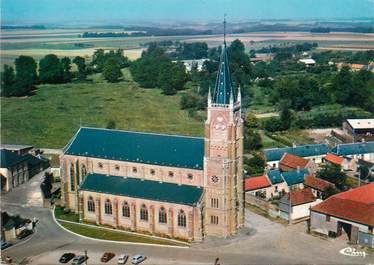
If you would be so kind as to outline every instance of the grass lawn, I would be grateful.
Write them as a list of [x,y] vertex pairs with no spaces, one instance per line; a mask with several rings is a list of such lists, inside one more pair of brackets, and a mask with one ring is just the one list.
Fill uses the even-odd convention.
[[21,98],[1,98],[2,109],[1,122],[2,126],[1,137],[3,143],[24,144],[30,144],[37,147],[52,148],[61,148],[66,145],[75,132],[79,129],[80,125],[105,128],[110,120],[114,120],[117,129],[175,134],[197,136],[203,136],[203,123],[191,118],[186,111],[181,111],[179,105],[180,95],[170,96],[162,95],[160,89],[142,89],[132,79],[129,71],[125,68],[123,81],[112,84],[108,83],[102,79],[100,74],[89,77],[92,82],[51,85],[40,85],[34,96]]
[[289,131],[271,133],[271,138],[267,135],[263,134],[263,142],[264,148],[277,147],[288,146],[292,146],[293,144],[300,145],[307,144],[311,144],[315,143],[313,139],[310,137],[308,135],[305,131],[301,130],[287,130]]
[[143,243],[156,244],[164,245],[181,246],[187,246],[185,244],[159,239],[129,234],[121,232],[117,232],[99,228],[100,227],[88,227],[83,225],[60,222],[62,226],[71,231],[85,236],[98,239],[118,241],[131,242]]
[[54,212],[56,219],[60,219],[75,222],[79,222],[79,216],[78,214],[70,213],[64,213],[63,208],[59,206],[56,206],[55,208],[55,212]]
[[263,149],[272,148],[286,147],[285,146],[284,144],[277,141],[267,136],[264,132],[265,131],[260,130],[259,132],[262,138]]

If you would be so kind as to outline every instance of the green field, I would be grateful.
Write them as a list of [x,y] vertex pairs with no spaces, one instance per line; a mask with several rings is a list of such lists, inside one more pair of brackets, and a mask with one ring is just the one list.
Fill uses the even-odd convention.
[[40,85],[34,96],[18,98],[1,98],[1,143],[30,144],[38,147],[51,148],[60,148],[64,146],[79,128],[79,125],[105,128],[110,120],[114,120],[118,129],[198,136],[203,135],[203,123],[190,117],[186,111],[181,111],[179,106],[180,94],[173,96],[164,96],[159,89],[142,89],[132,79],[127,68],[124,72],[124,80],[118,83],[110,84],[103,80],[100,74],[90,76],[91,82],[54,85]]

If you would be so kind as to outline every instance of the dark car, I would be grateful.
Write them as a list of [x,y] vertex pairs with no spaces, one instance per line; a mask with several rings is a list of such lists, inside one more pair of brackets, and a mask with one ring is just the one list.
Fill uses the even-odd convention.
[[6,242],[1,242],[1,250],[3,250],[13,245],[11,244],[13,243]]
[[27,237],[33,233],[33,231],[28,229],[24,229],[24,231],[23,229],[17,237],[19,239],[23,239]]
[[110,252],[105,252],[101,258],[101,262],[104,262],[105,263],[112,259],[115,255],[114,253]]
[[75,255],[74,253],[65,253],[60,257],[59,262],[62,263],[67,263],[76,256]]

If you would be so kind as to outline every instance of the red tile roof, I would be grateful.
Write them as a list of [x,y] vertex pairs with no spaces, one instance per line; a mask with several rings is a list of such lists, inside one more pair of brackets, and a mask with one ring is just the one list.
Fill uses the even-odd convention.
[[249,191],[254,190],[265,188],[271,186],[270,182],[266,176],[260,176],[256,177],[253,177],[245,179],[245,191]]
[[279,168],[283,170],[284,169],[290,168],[294,169],[301,168],[305,168],[309,161],[309,160],[303,158],[292,154],[286,153],[285,153],[279,163]]
[[294,206],[302,204],[304,204],[315,201],[315,197],[313,194],[311,189],[310,188],[306,188],[304,189],[292,191],[291,192],[286,194],[288,201],[291,196],[291,205]]
[[325,156],[325,160],[331,163],[339,165],[342,165],[344,161],[344,158],[343,158],[331,153],[329,153]]
[[320,191],[325,191],[329,186],[333,186],[335,185],[325,180],[318,178],[315,177],[311,175],[304,177],[304,185],[309,187]]
[[374,226],[374,182],[351,190],[334,195],[329,198],[323,202],[312,207],[312,211],[313,211],[333,216],[358,223],[367,225]]

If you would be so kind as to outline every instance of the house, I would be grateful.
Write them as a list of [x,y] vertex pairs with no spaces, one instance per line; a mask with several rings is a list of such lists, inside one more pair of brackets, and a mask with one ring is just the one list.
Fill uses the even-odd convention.
[[311,230],[332,237],[338,237],[344,234],[351,243],[373,248],[374,244],[374,182],[351,190],[334,195],[317,205],[313,206],[311,209]]
[[194,67],[196,67],[196,70],[200,72],[203,68],[204,62],[208,60],[209,59],[194,59],[192,60],[187,60],[173,61],[176,62],[181,62],[183,63],[185,67],[187,72],[191,72]]
[[351,137],[352,141],[355,142],[360,142],[363,140],[367,141],[374,140],[374,119],[348,119],[343,122],[342,128],[345,134]]
[[327,189],[330,187],[335,187],[335,185],[334,184],[320,178],[315,177],[311,175],[304,177],[304,187],[312,188],[311,189],[315,197],[322,199],[324,197],[326,189]]
[[358,159],[362,159],[370,162],[374,162],[374,141],[370,141],[372,142],[351,143],[347,144],[340,144],[334,147],[331,151],[333,153],[339,156],[344,156],[358,160]]
[[227,47],[223,45],[214,91],[208,91],[207,104],[207,118],[203,125],[206,137],[198,137],[83,127],[79,129],[66,146],[60,158],[61,174],[61,200],[66,208],[81,215],[83,220],[110,227],[193,241],[201,241],[206,236],[226,237],[236,234],[244,224],[243,149],[243,125],[240,88],[235,89],[231,81]]
[[349,67],[351,71],[358,71],[362,70],[367,69],[367,66],[363,64],[353,64],[343,63],[339,63],[338,62],[337,67],[340,71],[343,67]]
[[308,58],[306,59],[299,59],[299,62],[305,64],[307,66],[313,66],[317,63],[316,62],[314,59]]
[[313,193],[311,188],[307,188],[299,190],[295,190],[285,194],[279,201],[280,217],[287,220],[295,220],[305,218],[310,216],[310,207],[311,207],[319,203],[321,200],[316,198]]
[[340,167],[341,167],[342,170],[348,171],[348,170],[352,171],[356,171],[357,169],[357,164],[355,160],[349,157],[341,157],[336,155],[332,153],[328,153],[324,159],[324,162],[336,165]]
[[28,181],[29,177],[28,164],[28,159],[27,157],[5,149],[1,149],[0,152],[1,159],[0,162],[1,189],[3,191],[8,191],[22,184],[27,181]]
[[256,53],[256,56],[252,58],[250,58],[250,61],[254,64],[258,62],[270,62],[274,59],[275,55],[271,53]]
[[282,176],[287,185],[289,190],[303,189],[304,187],[303,182],[304,184],[304,178],[311,173],[306,169],[299,169],[301,170],[296,170],[292,171],[282,172]]
[[280,161],[278,166],[281,171],[291,171],[299,169],[305,169],[305,168],[309,170],[309,172],[316,172],[317,168],[316,164],[311,160],[306,159],[292,154],[286,153],[285,153]]
[[0,144],[0,149],[5,149],[16,153],[20,155],[24,155],[29,153],[34,147],[30,145],[26,145],[8,144]]
[[273,168],[278,167],[278,163],[282,158],[285,153],[293,154],[294,155],[308,159],[310,159],[317,164],[321,163],[324,156],[329,152],[329,148],[327,144],[310,144],[308,145],[302,145],[290,147],[280,148],[265,149],[264,154],[266,161],[268,167]]
[[264,175],[265,176],[259,176],[247,178],[244,181],[244,188],[245,192],[249,194],[254,196],[268,199],[271,198],[271,189],[269,189],[272,185],[268,178]]
[[1,161],[0,165],[1,187],[1,191],[8,191],[15,187],[19,186],[27,181],[32,177],[43,170],[49,167],[49,160],[45,158],[41,157],[36,157],[28,153],[24,154],[18,150],[12,151],[5,149],[0,150]]
[[288,192],[288,188],[287,184],[284,180],[279,169],[270,169],[266,174],[271,184],[271,187],[267,188],[267,194],[270,194],[271,198],[274,197],[278,197],[285,193],[286,192]]

